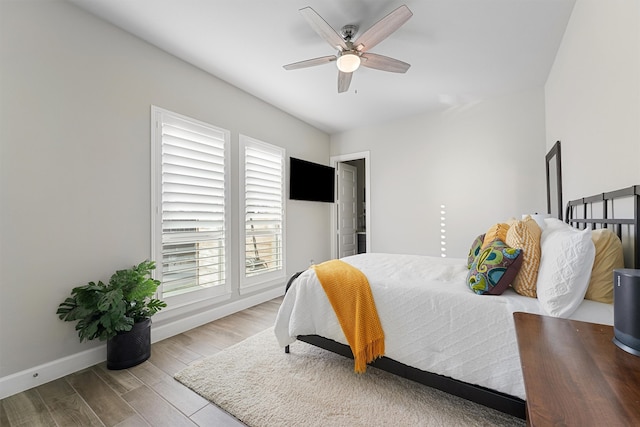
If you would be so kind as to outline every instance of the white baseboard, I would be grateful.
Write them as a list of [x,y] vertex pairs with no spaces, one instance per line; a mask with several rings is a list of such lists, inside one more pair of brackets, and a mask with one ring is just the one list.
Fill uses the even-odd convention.
[[92,366],[106,360],[106,342],[103,345],[68,356],[7,376],[0,378],[0,399],[7,397],[43,384],[69,374]]
[[166,323],[160,322],[152,327],[151,334],[151,338],[152,342],[159,341],[181,333],[213,321],[237,312],[270,300],[283,295],[283,290],[281,286],[252,296],[233,301],[218,307],[176,320],[171,321]]
[[[2,399],[62,377],[102,362],[106,360],[106,343],[97,347],[87,350],[0,378],[0,399]],[[262,293],[245,298],[171,322],[152,326],[151,337],[152,342],[159,341],[253,306],[283,295],[283,288],[269,290]]]

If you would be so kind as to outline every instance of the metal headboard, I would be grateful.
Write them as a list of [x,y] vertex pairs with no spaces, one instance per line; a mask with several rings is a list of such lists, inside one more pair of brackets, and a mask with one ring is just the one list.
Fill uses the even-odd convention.
[[[626,188],[567,202],[565,221],[574,227],[583,229],[589,227],[593,229],[600,228],[611,228],[623,242],[625,249],[625,259],[628,268],[640,268],[640,241],[639,224],[640,202],[640,184]],[[618,206],[624,199],[625,203],[623,209]],[[616,215],[616,211],[624,211]]]

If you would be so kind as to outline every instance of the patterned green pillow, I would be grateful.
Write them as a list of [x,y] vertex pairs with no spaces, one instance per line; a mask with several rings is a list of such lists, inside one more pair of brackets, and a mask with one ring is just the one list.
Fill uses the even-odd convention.
[[471,265],[467,278],[467,282],[471,290],[480,295],[499,295],[503,293],[513,281],[520,269],[522,262],[521,249],[515,249],[510,247],[500,240],[494,240],[490,245],[483,249],[481,249]]
[[475,239],[472,244],[468,254],[467,267],[468,268],[470,269],[473,262],[479,254],[484,241],[485,235],[486,234],[482,234]]

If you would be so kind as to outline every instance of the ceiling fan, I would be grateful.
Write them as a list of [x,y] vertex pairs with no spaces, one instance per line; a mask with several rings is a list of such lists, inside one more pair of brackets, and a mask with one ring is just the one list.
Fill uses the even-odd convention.
[[376,23],[356,39],[352,40],[358,30],[358,25],[344,25],[339,33],[332,28],[321,16],[310,7],[301,8],[300,12],[316,32],[334,48],[338,50],[336,55],[325,56],[293,63],[282,66],[287,70],[292,70],[314,66],[336,61],[338,70],[338,93],[346,92],[349,88],[353,72],[357,70],[360,65],[369,68],[398,73],[405,73],[411,65],[402,61],[370,52],[369,50],[392,34],[412,16],[412,12],[406,5],[402,5]]

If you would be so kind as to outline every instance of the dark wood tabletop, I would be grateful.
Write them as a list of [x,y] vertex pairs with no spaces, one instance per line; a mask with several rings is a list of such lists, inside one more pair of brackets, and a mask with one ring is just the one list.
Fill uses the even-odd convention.
[[527,423],[532,426],[640,426],[640,358],[617,347],[612,341],[614,334],[612,326],[570,320],[519,312],[514,314],[517,337],[527,399]]

